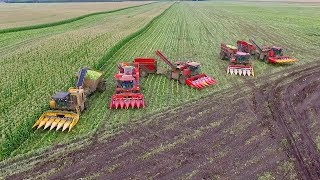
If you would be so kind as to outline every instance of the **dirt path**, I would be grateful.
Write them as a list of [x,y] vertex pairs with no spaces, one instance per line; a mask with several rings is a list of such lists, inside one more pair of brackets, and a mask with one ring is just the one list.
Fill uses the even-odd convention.
[[[133,178],[144,179],[148,178],[163,179],[176,179],[180,178],[205,179],[225,178],[232,179],[255,179],[267,172],[277,179],[288,179],[292,178],[307,179],[320,179],[320,164],[319,152],[316,147],[314,134],[310,133],[319,131],[320,123],[310,126],[312,119],[320,120],[320,65],[304,69],[300,67],[293,72],[282,73],[284,77],[272,84],[267,84],[257,88],[251,79],[247,83],[248,87],[239,92],[232,89],[228,92],[215,94],[211,96],[144,119],[143,122],[125,128],[123,132],[105,140],[95,138],[90,145],[78,150],[55,156],[37,163],[32,169],[13,174],[6,179],[38,178],[45,177],[52,179],[76,179],[87,176],[103,179],[126,179]],[[308,111],[314,112],[312,118]],[[255,81],[267,80],[266,77]],[[289,168],[291,163],[293,164],[293,168]],[[247,93],[253,90],[254,94]]]
[[[262,109],[264,109],[261,114],[267,114],[268,109],[271,113],[273,126],[272,131],[279,141],[285,137],[286,141],[285,148],[289,155],[295,158],[295,163],[301,179],[320,179],[320,155],[311,133],[312,129],[309,127],[312,123],[312,119],[319,122],[320,118],[319,107],[320,109],[320,66],[318,65],[313,67],[301,70],[290,74],[284,78],[275,82],[272,86],[265,85],[262,89],[266,89],[266,92],[258,91],[255,96],[258,100],[256,101],[258,112]],[[308,111],[315,111],[316,113],[315,117],[308,116]],[[312,128],[319,130],[320,127],[318,123],[317,126]]]

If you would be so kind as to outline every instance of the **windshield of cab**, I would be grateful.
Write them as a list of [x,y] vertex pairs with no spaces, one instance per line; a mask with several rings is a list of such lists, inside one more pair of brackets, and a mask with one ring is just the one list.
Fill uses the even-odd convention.
[[246,62],[249,58],[251,56],[237,56],[237,61],[240,62]]
[[119,81],[119,86],[124,89],[132,89],[134,85],[134,82],[132,81]]
[[200,66],[190,66],[190,71],[195,74],[199,74],[200,72]]
[[272,49],[276,56],[281,56],[282,54],[282,49],[272,48],[274,49]]

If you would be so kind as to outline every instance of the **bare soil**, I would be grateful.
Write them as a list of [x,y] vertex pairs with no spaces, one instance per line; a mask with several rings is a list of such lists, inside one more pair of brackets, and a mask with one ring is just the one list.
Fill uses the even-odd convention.
[[[270,128],[273,135],[280,141],[283,137],[286,139],[285,149],[289,155],[295,159],[295,164],[301,179],[320,179],[320,155],[312,133],[311,133],[310,125],[313,120],[320,121],[320,66],[318,65],[303,70],[291,73],[283,79],[276,81],[272,86],[266,85],[262,88],[266,92],[256,91],[256,109],[259,109],[258,113],[262,119],[267,110],[271,112],[271,117],[272,128]],[[309,115],[308,111],[316,111],[316,116],[309,117]],[[266,108],[261,104],[266,104],[268,108]],[[319,129],[319,124],[316,128],[318,132]],[[282,81],[290,81],[285,83]]]

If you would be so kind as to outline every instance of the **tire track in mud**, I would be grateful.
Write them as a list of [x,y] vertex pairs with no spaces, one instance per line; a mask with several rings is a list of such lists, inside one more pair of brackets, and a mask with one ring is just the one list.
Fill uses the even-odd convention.
[[[309,118],[306,112],[311,109],[315,109],[317,113],[320,107],[320,65],[316,65],[293,72],[276,81],[271,86],[268,84],[264,85],[257,90],[254,98],[255,110],[257,112],[259,119],[261,119],[265,125],[269,127],[273,137],[280,143],[282,143],[289,156],[295,158],[295,165],[300,179],[320,179],[320,155],[309,128],[308,127],[311,123]],[[317,116],[317,120],[320,121],[320,115],[318,112]],[[283,144],[283,140],[284,139],[288,142]],[[317,128],[319,131],[319,125]]]

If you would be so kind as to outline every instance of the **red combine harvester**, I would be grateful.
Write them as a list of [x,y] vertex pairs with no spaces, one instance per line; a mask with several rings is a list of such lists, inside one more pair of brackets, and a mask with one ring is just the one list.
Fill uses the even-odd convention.
[[128,109],[129,107],[134,108],[141,108],[145,107],[144,95],[140,91],[140,84],[139,80],[140,76],[145,76],[151,73],[155,73],[157,69],[156,63],[155,59],[149,58],[137,58],[131,63],[119,63],[118,66],[119,72],[114,76],[117,81],[115,94],[112,97],[110,105],[110,109],[114,108],[116,109],[120,108],[124,108]]
[[118,64],[119,72],[114,76],[117,81],[115,94],[112,97],[110,105],[110,109],[115,108],[115,109],[122,108],[129,108],[130,106],[133,108],[138,108],[143,107],[145,106],[144,97],[142,93],[140,93],[139,74],[139,64],[131,63],[120,63]]
[[185,84],[189,86],[197,89],[201,89],[207,86],[209,86],[216,83],[216,80],[213,79],[204,74],[200,74],[200,63],[194,62],[181,62],[183,61],[175,62],[174,64],[169,61],[160,51],[156,51],[156,55],[160,57],[165,63],[171,67],[171,69],[167,71],[166,71],[165,75],[170,79],[174,79],[179,81],[181,84]]
[[[249,59],[250,59],[250,54],[245,52],[238,51],[237,47],[231,46],[232,45],[227,45],[223,43],[221,43],[220,58],[220,59],[224,60],[225,59],[229,60],[230,62],[227,69],[227,73],[238,75],[250,76],[254,76],[254,73],[253,68]],[[242,42],[240,41],[237,42],[238,48],[239,46],[239,42]]]
[[249,40],[255,47],[255,55],[257,59],[265,61],[267,63],[283,64],[287,64],[292,63],[297,61],[297,60],[288,56],[283,56],[283,50],[281,47],[271,46],[262,47],[262,48],[258,45],[256,43],[253,39],[249,39]]

